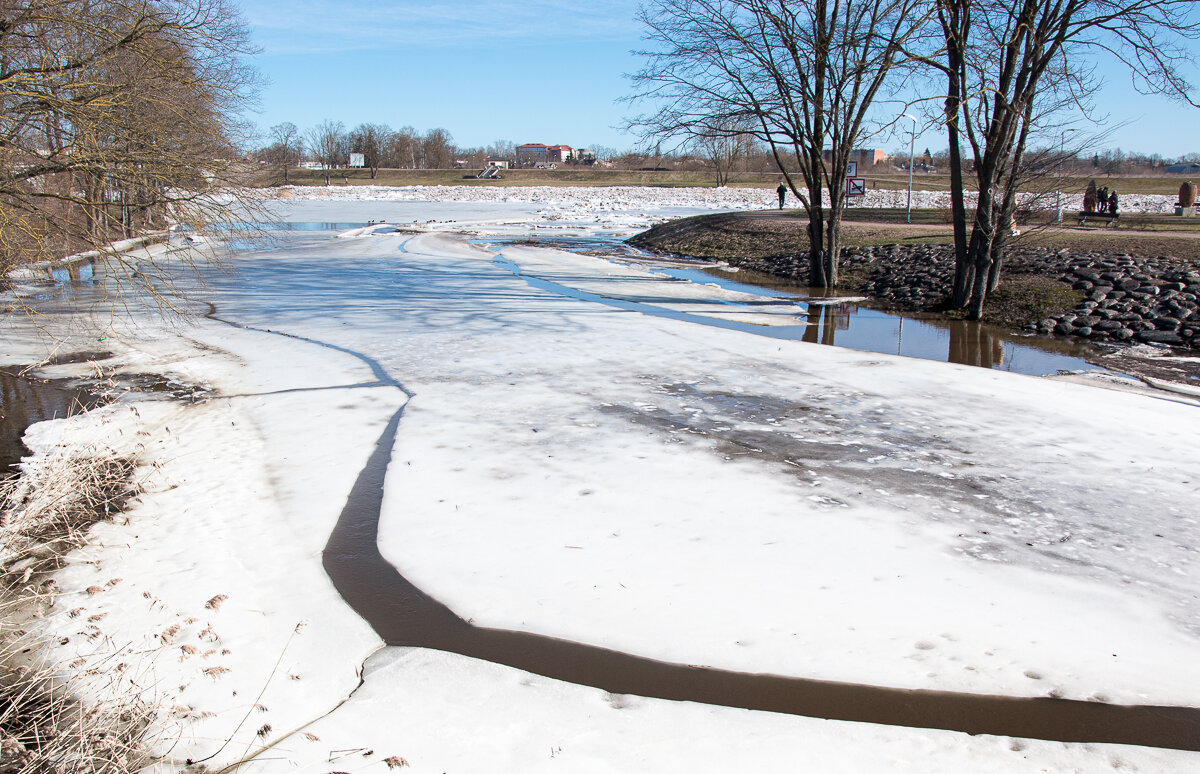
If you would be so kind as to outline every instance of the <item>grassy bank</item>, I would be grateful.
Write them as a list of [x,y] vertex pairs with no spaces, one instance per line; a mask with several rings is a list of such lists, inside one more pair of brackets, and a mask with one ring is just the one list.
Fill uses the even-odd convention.
[[[801,211],[725,213],[687,218],[660,224],[630,240],[638,246],[659,252],[677,253],[713,260],[772,257],[808,251],[807,220]],[[1167,256],[1200,263],[1200,220],[1168,216],[1132,214],[1123,217],[1121,229],[1085,228],[1050,223],[1051,214],[1047,213],[1039,221],[1023,226],[1021,234],[1010,241],[1012,247],[1052,247],[1056,249],[1108,251],[1136,255]],[[914,210],[911,224],[905,223],[904,209],[864,209],[847,211],[843,229],[843,242],[848,248],[890,244],[952,244],[953,234],[946,213],[936,210]]]
[[[536,169],[505,170],[501,180],[478,180],[473,177],[478,169],[438,169],[434,170],[380,169],[373,180],[367,169],[339,169],[331,173],[331,186],[359,185],[409,186],[416,185],[527,186],[640,186],[663,187],[714,187],[715,175],[706,171],[650,171],[562,167],[554,170]],[[1069,177],[1063,179],[1063,193],[1069,196],[1081,196],[1091,178],[1123,194],[1144,193],[1173,195],[1178,192],[1182,176],[1163,175],[1150,177],[1119,176]],[[869,189],[904,190],[908,187],[908,174],[880,164],[860,174]],[[731,173],[729,185],[736,188],[774,189],[780,178],[778,173],[744,173]],[[949,191],[949,176],[943,174],[921,173],[915,176],[914,189],[930,191]],[[288,174],[288,182],[297,185],[324,185],[324,172],[292,168]],[[283,174],[276,169],[263,168],[256,177],[256,184],[262,187],[283,185]]]

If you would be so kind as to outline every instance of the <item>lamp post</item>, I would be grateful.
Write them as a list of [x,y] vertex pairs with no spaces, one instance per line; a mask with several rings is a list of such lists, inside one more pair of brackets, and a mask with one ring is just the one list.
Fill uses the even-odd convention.
[[1063,220],[1063,210],[1062,206],[1061,193],[1063,177],[1063,168],[1065,160],[1065,137],[1066,133],[1075,131],[1075,129],[1068,128],[1062,130],[1060,134],[1060,156],[1058,180],[1056,195],[1056,222],[1061,223]]
[[910,150],[909,173],[906,214],[906,223],[911,223],[911,208],[912,196],[913,174],[913,166],[914,158],[913,154],[915,139],[915,131],[917,120],[914,116],[906,113],[901,116],[910,119],[913,123],[910,135]]

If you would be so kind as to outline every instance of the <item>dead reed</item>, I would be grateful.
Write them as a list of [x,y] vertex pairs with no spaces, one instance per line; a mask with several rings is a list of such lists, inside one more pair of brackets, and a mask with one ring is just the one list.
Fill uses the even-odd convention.
[[66,554],[84,544],[88,530],[97,522],[111,520],[139,490],[134,478],[137,466],[135,461],[104,447],[92,446],[77,452],[61,447],[26,462],[21,476],[0,482],[0,584],[14,591],[46,582],[48,574],[64,566]]
[[[58,583],[49,575],[64,565],[67,553],[84,544],[89,527],[99,521],[112,519],[138,490],[135,462],[106,448],[89,447],[80,452],[61,447],[27,462],[22,476],[0,482],[0,774],[123,774],[140,770],[153,761],[144,740],[158,709],[152,683],[140,684],[136,653],[130,648],[103,648],[65,664],[54,658],[52,641],[39,620],[53,615]],[[92,622],[96,639],[102,635]]]

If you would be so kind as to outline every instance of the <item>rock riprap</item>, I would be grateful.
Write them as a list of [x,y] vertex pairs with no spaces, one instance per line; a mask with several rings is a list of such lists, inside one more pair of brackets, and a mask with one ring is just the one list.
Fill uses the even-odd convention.
[[[1028,322],[1026,330],[1121,342],[1131,341],[1200,348],[1200,271],[1188,263],[1169,257],[1148,257],[1097,251],[1054,250],[1049,248],[1026,248],[1011,251],[1005,258],[1005,275],[1032,274],[1053,278],[1085,294],[1077,309],[1056,316]],[[953,247],[947,245],[894,245],[848,248],[843,252],[843,270],[856,272],[863,278],[859,290],[885,305],[920,311],[933,311],[944,305],[952,285],[954,269]],[[785,256],[747,261],[730,261],[741,267],[779,276],[801,278],[807,274],[807,256]]]

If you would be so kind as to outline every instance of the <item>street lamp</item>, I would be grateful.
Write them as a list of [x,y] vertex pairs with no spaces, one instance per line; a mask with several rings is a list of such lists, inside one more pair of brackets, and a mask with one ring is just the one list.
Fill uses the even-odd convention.
[[1063,220],[1063,211],[1061,197],[1061,193],[1063,177],[1063,168],[1065,160],[1065,133],[1077,131],[1072,128],[1066,128],[1061,131],[1060,136],[1060,156],[1058,180],[1056,195],[1056,222],[1061,223]]
[[913,165],[914,159],[913,154],[915,138],[915,130],[917,123],[917,119],[912,115],[905,113],[901,117],[910,119],[913,123],[910,135],[910,151],[909,174],[907,200],[906,219],[906,223],[911,223],[911,208],[912,196],[913,174]]

